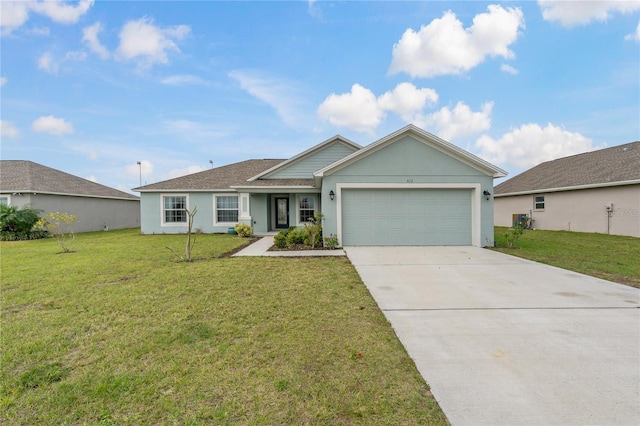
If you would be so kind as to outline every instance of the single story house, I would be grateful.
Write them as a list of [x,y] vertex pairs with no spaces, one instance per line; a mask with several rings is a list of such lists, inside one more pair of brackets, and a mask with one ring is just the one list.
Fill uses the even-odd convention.
[[540,164],[500,184],[495,187],[495,225],[500,226],[512,226],[515,215],[528,215],[532,220],[531,227],[548,230],[563,230],[611,234],[640,237],[640,141],[627,144],[562,158]]
[[256,235],[302,225],[317,212],[323,213],[323,232],[325,236],[335,234],[342,245],[493,245],[493,179],[507,175],[505,171],[413,125],[409,125],[365,147],[339,136],[331,138],[287,160],[249,160],[135,188],[141,195],[141,229],[143,234],[184,233],[187,227],[185,209],[198,209],[193,227],[205,233],[225,232],[239,222],[250,224]]
[[34,209],[42,210],[43,215],[53,212],[65,212],[77,216],[73,226],[76,233],[109,229],[136,228],[140,226],[140,202],[139,197],[30,161],[16,160],[0,160],[0,204],[11,205],[19,207],[28,206]]

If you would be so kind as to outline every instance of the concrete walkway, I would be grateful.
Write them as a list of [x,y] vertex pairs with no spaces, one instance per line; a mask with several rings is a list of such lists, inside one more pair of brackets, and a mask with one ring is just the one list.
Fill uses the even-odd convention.
[[242,256],[258,256],[281,257],[306,257],[329,256],[345,256],[345,252],[341,249],[333,250],[310,250],[288,251],[268,251],[274,244],[274,235],[266,235],[259,240],[231,256],[233,257]]
[[640,290],[476,247],[345,247],[346,253],[428,384],[450,422],[456,425],[640,425]]

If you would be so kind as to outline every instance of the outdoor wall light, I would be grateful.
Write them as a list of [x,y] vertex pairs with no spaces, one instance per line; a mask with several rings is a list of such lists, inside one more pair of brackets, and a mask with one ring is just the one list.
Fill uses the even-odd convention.
[[488,201],[490,199],[491,193],[489,191],[485,190],[483,191],[483,195],[484,195],[486,200]]
[[331,190],[329,194],[330,199],[333,201],[335,198],[335,194],[333,190]]

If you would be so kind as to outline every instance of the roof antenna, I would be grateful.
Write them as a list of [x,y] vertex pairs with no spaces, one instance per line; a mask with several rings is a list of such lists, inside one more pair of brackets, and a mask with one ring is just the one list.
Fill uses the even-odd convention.
[[213,160],[209,160],[210,165],[211,163],[211,167],[213,170]]

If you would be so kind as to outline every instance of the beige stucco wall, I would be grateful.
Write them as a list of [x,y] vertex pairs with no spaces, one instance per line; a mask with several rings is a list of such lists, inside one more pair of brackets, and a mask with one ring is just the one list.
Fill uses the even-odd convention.
[[[533,220],[533,227],[538,229],[604,233],[640,237],[640,184],[622,186],[554,192],[502,197],[496,197],[494,203],[494,222],[496,226],[511,226],[512,214],[530,214]],[[536,195],[545,195],[545,209],[541,211],[534,210],[534,199]],[[613,204],[613,209],[609,215],[604,206],[608,204]]]

